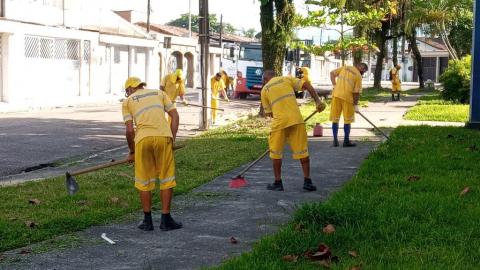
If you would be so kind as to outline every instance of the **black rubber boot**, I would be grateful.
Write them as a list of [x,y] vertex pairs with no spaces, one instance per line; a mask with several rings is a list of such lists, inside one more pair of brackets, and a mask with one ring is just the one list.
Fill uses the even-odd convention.
[[179,229],[183,227],[182,223],[178,222],[178,223],[174,221],[170,214],[162,214],[160,229],[163,231],[167,231]]
[[356,147],[356,144],[350,141],[344,141],[343,143],[343,147]]
[[334,140],[333,143],[333,147],[339,147],[339,143],[338,140]]
[[273,191],[284,191],[283,185],[282,181],[276,181],[272,184],[268,184],[267,189]]
[[397,93],[397,101],[400,101],[400,95],[401,94]]
[[391,100],[394,101],[395,101],[395,97],[394,94],[391,94]]
[[151,219],[150,220],[146,219],[144,219],[140,225],[139,224],[138,228],[144,231],[153,231],[154,229],[153,223]]
[[308,178],[305,178],[304,181],[303,189],[307,191],[315,191],[317,190],[316,186],[315,186],[312,184],[312,180]]

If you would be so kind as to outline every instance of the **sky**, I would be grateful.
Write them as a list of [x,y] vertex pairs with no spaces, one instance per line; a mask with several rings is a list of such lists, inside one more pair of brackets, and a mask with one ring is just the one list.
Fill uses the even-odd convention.
[[[239,30],[243,29],[255,28],[258,33],[261,29],[260,22],[260,14],[259,0],[209,0],[209,9],[210,13],[217,14],[218,19],[222,13],[224,21],[229,23]],[[151,0],[152,15],[151,20],[155,23],[165,23],[179,17],[182,13],[188,13],[189,7],[189,0]],[[147,0],[105,0],[109,7],[115,10],[129,10],[131,9],[139,11],[146,12],[147,6]],[[321,34],[324,41],[330,39],[335,38],[335,34],[330,32],[322,32],[318,29],[302,29],[297,34],[302,39],[312,39],[319,40]],[[303,14],[307,14],[307,7],[304,0],[294,0],[295,6],[297,13]],[[191,9],[193,14],[198,14],[198,6],[199,0],[191,0]]]

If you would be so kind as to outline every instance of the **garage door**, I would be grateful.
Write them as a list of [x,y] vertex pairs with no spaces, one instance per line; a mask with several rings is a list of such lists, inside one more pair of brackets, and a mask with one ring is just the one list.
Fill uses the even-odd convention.
[[50,98],[54,97],[57,99],[76,96],[80,94],[80,40],[54,38],[35,36],[25,36],[25,43],[24,88],[21,94],[24,100],[32,100]]

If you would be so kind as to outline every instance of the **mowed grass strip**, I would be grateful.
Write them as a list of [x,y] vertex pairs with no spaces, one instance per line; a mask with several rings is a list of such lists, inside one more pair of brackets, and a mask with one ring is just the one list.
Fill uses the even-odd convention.
[[445,101],[441,99],[438,92],[434,92],[433,94],[429,94],[421,97],[418,103],[414,107],[410,109],[404,117],[404,119],[408,120],[421,121],[430,121],[453,122],[466,122],[468,119],[469,109],[469,105],[455,103],[449,101]]
[[[293,222],[281,229],[277,234],[265,238],[256,244],[252,252],[244,254],[221,265],[218,269],[320,269],[320,265],[309,261],[302,256],[307,250],[316,250],[320,243],[324,243],[331,248],[333,255],[338,256],[338,263],[332,263],[332,269],[351,269],[355,266],[361,266],[361,269],[478,269],[480,258],[480,169],[480,132],[462,128],[448,127],[401,127],[393,132],[391,141],[385,143],[372,153],[359,170],[358,174],[338,192],[324,203],[306,204],[297,211]],[[326,234],[321,231],[328,224],[335,225],[336,233]],[[281,258],[287,255],[299,256],[297,262],[290,262]],[[359,257],[350,256],[349,251],[355,251]],[[468,186],[469,193],[461,193]]]
[[[80,187],[79,193],[71,197],[67,195],[63,176],[38,182],[32,182],[10,187],[0,187],[0,252],[24,246],[60,235],[84,229],[91,226],[109,223],[117,221],[122,217],[140,210],[138,194],[133,186],[133,165],[124,165],[76,177]],[[175,191],[176,195],[185,193],[255,158],[266,149],[267,145],[268,122],[263,119],[251,118],[233,124],[204,133],[203,135],[185,142],[185,148],[176,151],[175,155],[177,167],[177,187]],[[155,204],[158,208],[158,191],[155,191]],[[28,203],[34,199],[39,200],[39,204]]]

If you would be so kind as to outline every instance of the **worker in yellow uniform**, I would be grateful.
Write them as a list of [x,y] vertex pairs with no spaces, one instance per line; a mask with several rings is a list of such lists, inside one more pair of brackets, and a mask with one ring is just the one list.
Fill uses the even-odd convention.
[[211,107],[214,109],[211,109],[211,114],[212,124],[215,124],[216,120],[217,112],[217,110],[219,107],[220,94],[222,94],[226,101],[229,101],[225,91],[225,86],[224,81],[220,78],[222,78],[222,74],[218,73],[216,75],[211,78]]
[[[176,101],[177,97],[180,97],[182,102],[186,105],[188,105],[188,101],[185,98],[185,83],[183,77],[183,72],[181,69],[177,69],[174,73],[169,74],[164,77],[161,82],[160,89],[165,92],[175,106],[176,106]],[[167,122],[171,123],[171,118],[169,117]]]
[[234,82],[234,78],[229,76],[228,75],[223,69],[221,72],[221,78],[225,85],[225,90],[226,96],[224,97],[229,97],[229,91],[232,87],[233,89]]
[[[394,100],[400,101],[401,84],[399,70],[400,72],[401,66],[399,65],[397,65],[391,69],[390,72],[390,78],[392,85],[392,101],[396,101]],[[396,94],[396,99],[395,97]]]
[[332,95],[331,109],[330,116],[330,121],[332,121],[332,128],[334,140],[333,144],[335,148],[339,146],[338,137],[339,123],[341,115],[343,114],[344,122],[344,131],[345,135],[343,145],[345,147],[354,147],[357,145],[351,142],[350,139],[351,123],[353,123],[355,118],[355,114],[358,110],[358,104],[360,95],[362,88],[362,75],[368,71],[368,66],[364,63],[360,63],[353,66],[346,66],[333,70],[330,74],[331,81],[334,88]]
[[291,76],[275,77],[275,73],[270,70],[264,71],[264,86],[261,92],[261,102],[267,117],[273,117],[270,134],[268,140],[270,152],[270,157],[273,163],[275,182],[267,186],[267,190],[279,191],[283,191],[283,185],[281,177],[281,169],[284,145],[288,142],[292,151],[292,155],[294,159],[300,160],[304,176],[304,182],[303,189],[309,191],[315,191],[317,186],[314,186],[310,177],[310,162],[309,158],[306,127],[298,106],[294,91],[297,90],[307,90],[316,102],[318,111],[323,111],[325,105],[319,98],[309,81]]
[[[175,176],[175,163],[173,153],[173,145],[178,130],[179,118],[177,111],[167,95],[163,91],[144,89],[146,84],[136,77],[131,77],[125,82],[126,98],[123,102],[122,107],[123,118],[126,126],[126,138],[130,152],[128,158],[130,162],[135,162],[135,187],[139,190],[141,202],[144,213],[144,220],[137,228],[146,231],[154,230],[151,213],[152,193],[158,180],[160,187],[160,194],[162,205],[162,212],[160,229],[164,231],[182,228],[182,224],[174,221],[170,214],[170,207],[173,195],[173,189],[176,185]],[[166,112],[172,119],[170,126],[165,117]],[[135,132],[134,123],[136,127]]]

